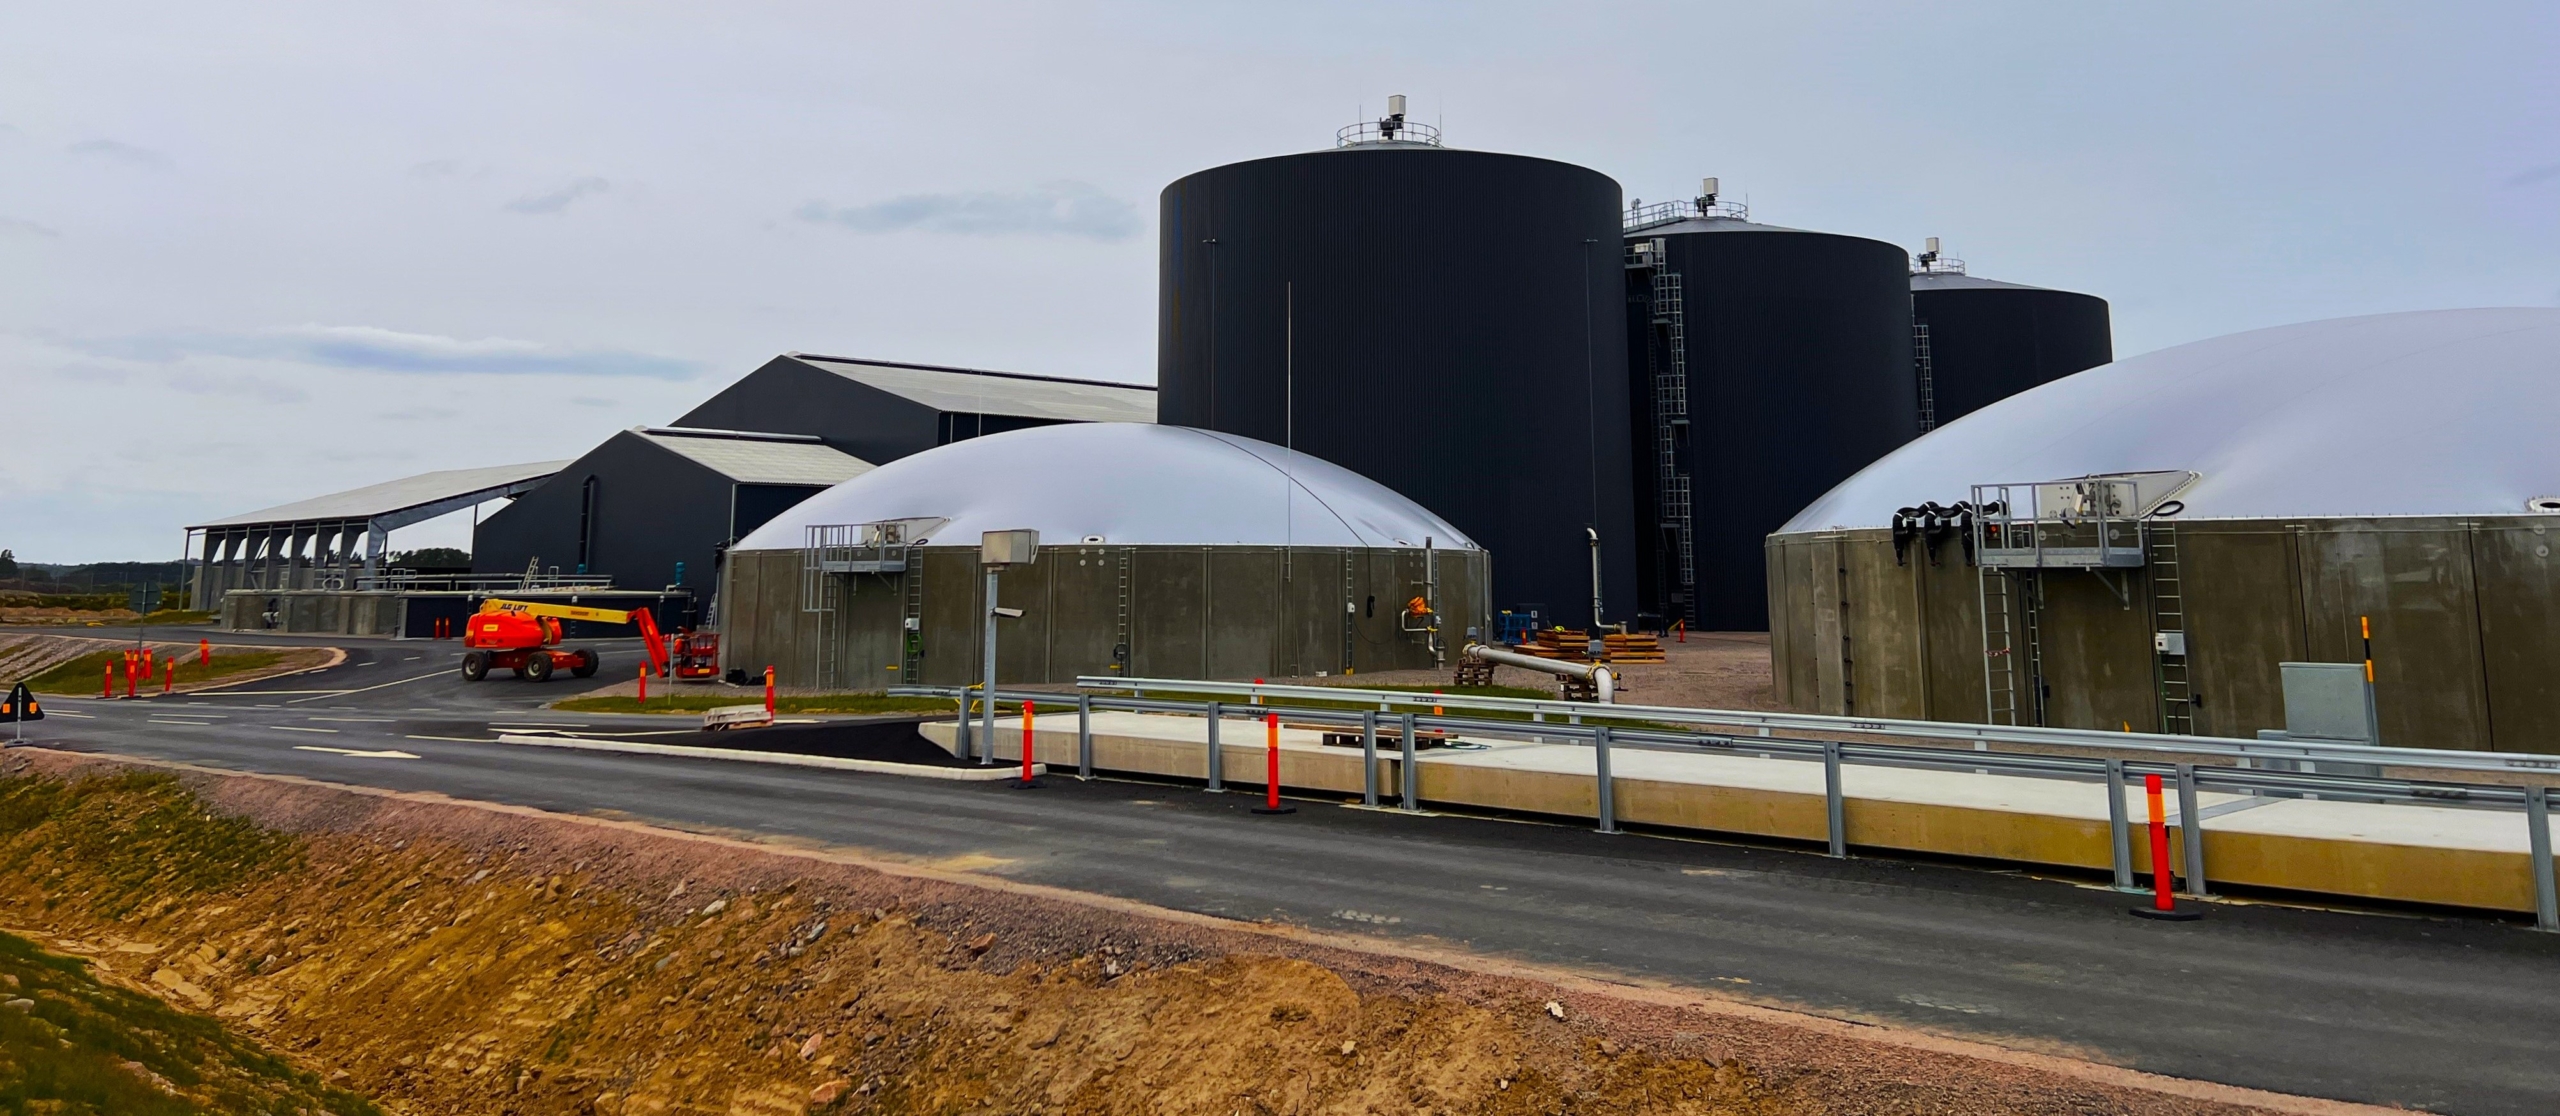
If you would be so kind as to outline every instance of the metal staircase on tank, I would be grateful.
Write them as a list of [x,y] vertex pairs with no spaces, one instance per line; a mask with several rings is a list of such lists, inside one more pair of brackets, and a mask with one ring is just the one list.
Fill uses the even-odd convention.
[[801,610],[812,617],[816,647],[815,674],[810,683],[818,688],[833,688],[838,685],[842,653],[835,622],[841,606],[841,597],[852,590],[850,583],[837,574],[848,562],[860,539],[860,525],[813,525],[806,528],[801,567]]
[[1685,348],[1685,298],[1681,273],[1668,269],[1666,240],[1657,237],[1630,245],[1626,267],[1645,274],[1650,280],[1649,317],[1657,349],[1666,359],[1651,363],[1657,512],[1661,525],[1672,535],[1674,567],[1670,580],[1681,601],[1681,620],[1694,627],[1697,613],[1691,477],[1681,464],[1680,444],[1688,431],[1689,408]]
[[2155,676],[2161,732],[2190,736],[2196,732],[2192,689],[2187,649],[2179,545],[2174,523],[2154,520],[2147,533],[2148,571],[2151,589],[2155,651]]

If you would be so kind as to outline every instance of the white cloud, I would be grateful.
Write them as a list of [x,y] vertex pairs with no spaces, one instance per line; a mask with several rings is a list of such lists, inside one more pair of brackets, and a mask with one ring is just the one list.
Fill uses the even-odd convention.
[[505,209],[512,212],[541,215],[557,214],[567,209],[570,205],[587,196],[608,192],[611,187],[606,179],[591,176],[579,178],[558,189],[543,193],[524,196],[506,204]]
[[862,205],[834,207],[815,200],[806,204],[795,214],[803,221],[836,224],[859,232],[874,233],[909,230],[968,235],[1044,234],[1110,241],[1128,239],[1143,230],[1134,206],[1084,182],[1063,181],[1045,184],[1035,191],[1015,193],[969,192],[907,195]]
[[618,376],[687,379],[699,369],[693,362],[642,353],[614,350],[566,349],[536,342],[504,338],[463,339],[370,327],[309,325],[247,333],[167,332],[76,342],[76,346],[93,353],[135,360],[165,362],[196,355],[270,359],[335,368],[411,374],[470,373]]
[[109,139],[97,139],[70,144],[64,149],[71,154],[98,157],[135,166],[164,169],[172,165],[170,158],[158,151]]

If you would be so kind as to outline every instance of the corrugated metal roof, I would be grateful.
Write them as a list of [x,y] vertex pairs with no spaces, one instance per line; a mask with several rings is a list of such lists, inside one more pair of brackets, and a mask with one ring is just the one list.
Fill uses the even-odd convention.
[[2054,481],[2091,475],[2160,470],[2192,470],[2202,477],[2179,495],[2182,519],[2529,514],[2528,500],[2560,494],[2560,441],[2549,437],[2549,416],[2560,407],[2560,308],[2500,308],[2392,313],[2260,329],[2158,350],[2067,376],[1990,404],[1903,446],[1852,476],[1795,516],[1779,533],[1886,526],[1900,507],[1966,500],[1973,484]]
[[190,529],[333,520],[369,519],[475,493],[503,488],[551,476],[570,463],[564,460],[430,472],[193,525]]
[[931,537],[944,545],[975,545],[983,531],[1028,528],[1040,531],[1044,545],[1071,545],[1092,536],[1110,545],[1219,545],[1419,548],[1427,540],[1444,551],[1479,549],[1463,532],[1423,507],[1374,481],[1310,455],[1236,435],[1154,424],[1095,423],[1046,426],[962,440],[904,458],[811,498],[752,532],[736,550],[799,549],[809,527],[915,518],[948,520]]
[[641,428],[632,432],[653,444],[691,460],[740,483],[832,486],[871,470],[874,465],[806,437],[761,435],[743,432],[721,432]]
[[960,369],[908,365],[794,353],[793,359],[944,412],[989,414],[1067,421],[1106,422],[1153,422],[1157,419],[1156,389],[1150,385],[1096,382]]

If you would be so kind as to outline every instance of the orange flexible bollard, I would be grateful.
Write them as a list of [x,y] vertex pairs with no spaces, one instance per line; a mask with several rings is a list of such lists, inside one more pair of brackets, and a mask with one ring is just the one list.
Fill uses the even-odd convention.
[[174,686],[174,677],[177,664],[176,660],[172,659],[165,662],[164,685],[163,691],[164,695],[172,693]]
[[2201,912],[2177,907],[2172,895],[2173,879],[2169,838],[2165,821],[2162,780],[2158,774],[2149,774],[2143,777],[2147,801],[2154,891],[2154,901],[2152,906],[2133,908],[2130,913],[2145,918],[2175,921],[2191,921],[2201,918]]
[[648,698],[648,688],[647,684],[649,676],[648,665],[645,661],[638,665],[638,704],[644,709]]
[[140,651],[141,657],[142,673],[146,678],[156,672],[156,667],[154,649],[146,647]]
[[211,656],[209,639],[200,639],[199,652],[199,666],[209,665]]
[[1019,789],[1029,789],[1039,786],[1034,777],[1034,702],[1026,701],[1022,704],[1023,720],[1023,733],[1021,755],[1021,776],[1017,785]]
[[102,664],[102,684],[101,699],[112,699],[112,687],[114,668],[112,660]]
[[137,661],[129,653],[126,662],[125,680],[127,684],[127,692],[126,697],[129,699],[138,697]]
[[769,665],[764,671],[765,691],[765,707],[770,720],[776,713],[775,689],[775,668]]
[[1276,712],[1266,714],[1267,741],[1266,752],[1266,792],[1264,805],[1253,809],[1253,813],[1264,815],[1294,814],[1294,808],[1283,806],[1280,799],[1279,719]]

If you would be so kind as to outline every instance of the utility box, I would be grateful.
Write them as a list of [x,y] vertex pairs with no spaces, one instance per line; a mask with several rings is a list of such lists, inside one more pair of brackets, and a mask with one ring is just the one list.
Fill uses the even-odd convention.
[[2156,654],[2175,656],[2185,656],[2187,652],[2185,631],[2175,632],[2155,632],[2154,649]]
[[2380,745],[2378,719],[2371,684],[2367,681],[2362,663],[2305,663],[2287,662],[2279,664],[2286,710],[2285,738]]
[[1020,529],[983,532],[981,547],[981,564],[990,567],[1028,565],[1034,561],[1040,543],[1037,530]]

